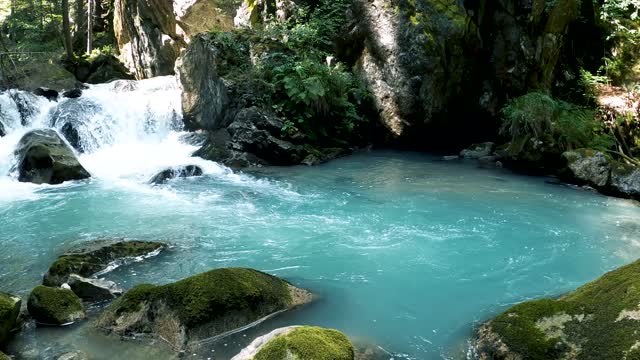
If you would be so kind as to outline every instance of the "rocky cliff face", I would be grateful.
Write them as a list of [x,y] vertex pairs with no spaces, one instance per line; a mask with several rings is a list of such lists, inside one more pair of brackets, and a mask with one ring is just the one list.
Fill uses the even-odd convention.
[[157,0],[115,0],[114,31],[122,60],[129,69],[139,79],[173,74],[175,61],[192,36],[198,33],[216,29],[229,30],[233,25],[233,19],[235,15],[235,8],[240,5],[240,1],[234,0],[207,1],[203,0],[176,0],[172,2]]

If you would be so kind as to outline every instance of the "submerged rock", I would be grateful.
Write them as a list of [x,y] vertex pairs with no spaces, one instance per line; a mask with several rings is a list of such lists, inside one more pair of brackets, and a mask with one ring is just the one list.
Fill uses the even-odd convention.
[[140,285],[130,290],[105,310],[96,324],[105,330],[121,335],[129,335],[145,333],[160,337],[166,341],[176,350],[185,350],[192,342],[221,335],[296,306],[310,302],[313,296],[308,291],[297,288],[277,277],[251,269],[234,268],[212,270],[165,286]]
[[0,120],[0,137],[2,137],[6,135],[6,131],[5,130],[4,125]]
[[50,101],[57,101],[57,99],[59,95],[58,91],[52,89],[44,88],[41,87],[34,90],[33,93],[34,95],[44,97]]
[[0,348],[7,344],[11,332],[16,326],[18,317],[20,313],[21,302],[20,298],[6,293],[0,292]]
[[90,360],[91,358],[88,354],[82,351],[75,351],[71,352],[65,353],[57,357],[56,360]]
[[80,298],[86,301],[95,302],[114,299],[122,294],[123,290],[117,286],[114,282],[103,279],[95,279],[85,278],[75,274],[70,275],[67,283],[72,291]]
[[85,277],[90,277],[97,273],[106,269],[115,262],[158,254],[167,245],[157,242],[131,241],[97,241],[86,244],[79,248],[71,250],[58,258],[51,266],[44,276],[43,285],[48,286],[60,286],[69,281],[70,274],[75,274]]
[[19,173],[18,180],[22,182],[57,184],[72,180],[82,180],[90,177],[90,175],[82,165],[80,164],[73,151],[61,138],[56,131],[48,129],[41,129],[31,131],[24,135],[18,144],[15,153],[18,160],[17,169]]
[[473,144],[468,148],[461,151],[460,156],[467,159],[479,159],[484,158],[490,156],[493,152],[495,148],[495,144],[492,142],[484,142],[486,143]]
[[30,294],[27,305],[28,310],[32,317],[39,323],[46,325],[67,325],[87,317],[80,299],[73,291],[61,288],[55,288],[38,285]]
[[193,165],[186,165],[188,166],[183,166],[164,170],[154,176],[150,179],[149,183],[154,184],[165,184],[168,180],[176,178],[183,178],[201,176],[203,175],[203,170],[199,166]]
[[632,359],[640,357],[640,349],[637,345],[640,341],[640,275],[640,260],[608,273],[596,280],[581,287],[575,291],[557,299],[544,299],[525,302],[515,306],[480,327],[475,344],[476,349],[481,359]]
[[257,338],[231,360],[286,360],[291,359],[322,360],[326,359],[337,360],[354,360],[354,349],[348,338],[342,333],[336,330],[307,326],[291,326],[284,328],[276,329],[268,334]]

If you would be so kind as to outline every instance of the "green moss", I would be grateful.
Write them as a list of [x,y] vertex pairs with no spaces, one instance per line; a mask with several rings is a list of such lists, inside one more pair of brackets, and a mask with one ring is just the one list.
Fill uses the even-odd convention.
[[20,304],[19,298],[16,302],[16,298],[11,295],[6,293],[0,292],[0,347],[7,342],[9,337],[10,331],[14,328],[17,318],[19,314]]
[[28,302],[28,308],[31,315],[38,321],[42,323],[59,325],[68,323],[84,317],[84,309],[80,299],[71,290],[59,288],[55,288],[39,285],[31,292]]
[[[165,286],[142,285],[134,288],[128,292],[112,306],[116,314],[135,311],[139,310],[143,302],[152,302],[158,300],[165,302],[185,326],[192,327],[219,319],[231,312],[238,311],[253,313],[259,317],[275,311],[285,309],[293,302],[286,282],[276,277],[251,269],[237,268],[215,269]],[[263,310],[267,312],[262,314]]]
[[[493,331],[498,334],[510,350],[521,355],[525,359],[560,359],[566,352],[573,351],[576,359],[622,360],[626,354],[637,354],[636,343],[640,341],[640,321],[636,320],[640,302],[640,261],[611,272],[565,296],[556,300],[541,300],[526,302],[515,306],[490,322]],[[546,328],[540,324],[554,317],[564,317],[562,324]]]
[[0,360],[11,360],[11,358],[2,352],[0,352]]
[[260,350],[256,355],[254,360],[278,360],[293,359],[316,360],[350,360],[354,359],[354,352],[352,344],[345,335],[336,330],[319,328],[320,327],[301,327],[293,330],[287,334],[278,337],[271,341]]
[[69,275],[73,274],[77,274],[84,277],[89,277],[98,272],[104,269],[112,262],[121,259],[143,256],[153,252],[165,246],[166,245],[156,242],[132,241],[123,241],[114,243],[97,242],[89,245],[89,249],[84,249],[75,253],[71,253],[62,255],[52,264],[43,280],[44,286],[59,286],[66,282]]

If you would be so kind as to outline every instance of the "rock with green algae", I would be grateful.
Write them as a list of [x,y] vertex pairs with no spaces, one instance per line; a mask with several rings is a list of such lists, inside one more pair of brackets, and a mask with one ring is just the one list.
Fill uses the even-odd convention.
[[43,285],[48,286],[60,286],[68,281],[70,275],[75,274],[85,277],[90,277],[95,274],[104,270],[108,267],[116,262],[122,262],[130,259],[134,259],[156,255],[167,246],[159,242],[133,241],[126,241],[120,240],[100,240],[91,242],[84,244],[80,247],[72,249],[58,258],[51,266],[44,276]]
[[11,332],[15,327],[20,312],[21,300],[20,298],[6,293],[0,292],[0,347],[7,343]]
[[640,260],[608,273],[596,280],[581,287],[575,291],[557,299],[544,299],[525,302],[513,307],[479,328],[475,346],[480,359],[541,359],[612,360],[640,358]]
[[7,355],[0,351],[0,360],[11,360],[11,358]]
[[47,325],[67,325],[86,318],[85,310],[79,297],[71,290],[60,288],[54,288],[40,285],[33,289],[29,297],[27,305],[28,310],[32,317],[39,323]]
[[353,360],[355,356],[353,346],[347,337],[342,333],[336,330],[307,326],[292,326],[278,329],[256,339],[231,360],[286,360],[290,359],[319,360]]
[[297,288],[285,281],[276,277],[253,269],[237,268],[224,268],[202,273],[165,286],[139,285],[130,290],[117,300],[102,313],[96,324],[100,328],[112,333],[124,336],[143,333],[162,338],[178,351],[184,350],[199,340],[222,336],[226,333],[251,324],[267,317],[312,301],[312,294],[305,290]]

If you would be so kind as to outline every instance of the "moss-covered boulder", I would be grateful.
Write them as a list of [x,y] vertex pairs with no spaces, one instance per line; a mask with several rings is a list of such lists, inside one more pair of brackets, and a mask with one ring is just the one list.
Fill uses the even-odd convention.
[[117,262],[121,263],[155,255],[164,249],[166,245],[158,242],[111,240],[101,240],[87,243],[80,247],[71,250],[59,257],[51,266],[44,276],[43,285],[48,286],[60,286],[68,281],[70,275],[75,274],[85,277],[90,277],[97,273],[102,271]]
[[214,270],[190,277],[174,283],[162,286],[140,285],[130,290],[106,309],[97,322],[98,327],[120,335],[128,335],[144,333],[160,337],[166,341],[176,350],[185,350],[192,342],[220,335],[291,308],[311,301],[312,296],[308,291],[294,287],[286,281],[256,270],[240,268],[226,268]]
[[266,335],[259,337],[231,360],[286,360],[290,359],[319,360],[354,360],[354,348],[348,338],[342,333],[336,330],[307,326],[293,326],[277,329]]
[[11,360],[11,358],[2,352],[0,352],[0,360]]
[[0,292],[0,347],[4,346],[7,342],[10,336],[10,332],[14,329],[20,312],[21,300],[20,298],[6,293]]
[[605,187],[609,182],[611,171],[611,167],[609,159],[601,152],[588,149],[580,149],[573,151],[569,151],[562,154],[563,159],[566,161],[566,166],[565,175],[571,180],[580,184],[587,184],[594,187],[599,188]]
[[86,318],[85,310],[79,297],[71,290],[60,288],[53,288],[40,285],[32,290],[27,303],[28,310],[32,317],[39,323],[47,325],[67,325]]
[[640,260],[606,274],[600,278],[560,298],[529,301],[515,306],[479,328],[476,343],[476,347],[481,359],[548,359],[584,359],[603,360],[636,359],[640,358]]

